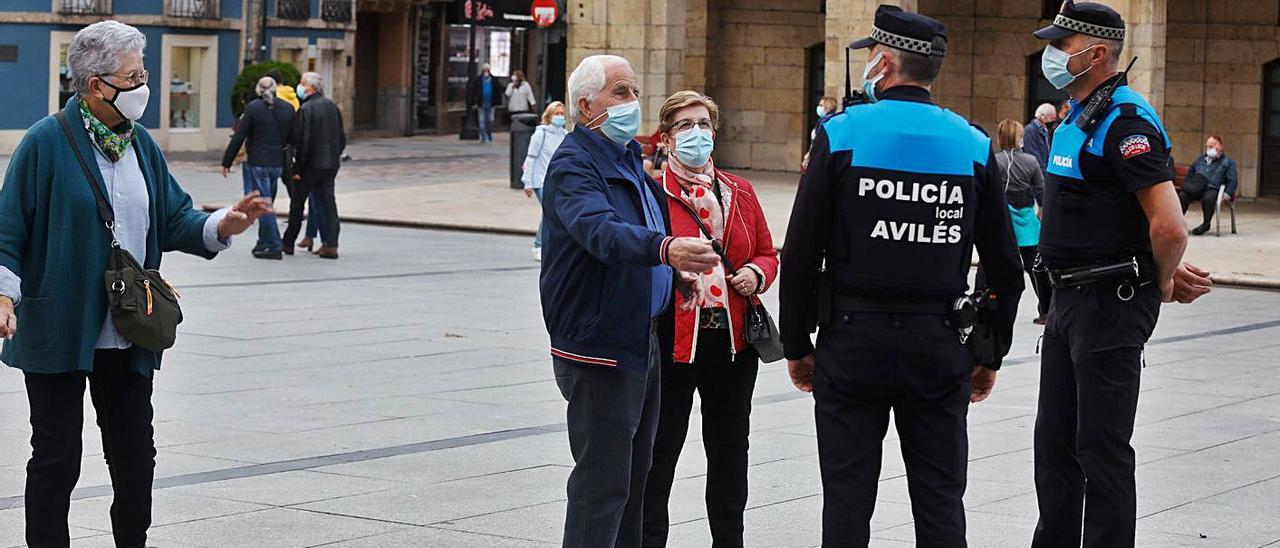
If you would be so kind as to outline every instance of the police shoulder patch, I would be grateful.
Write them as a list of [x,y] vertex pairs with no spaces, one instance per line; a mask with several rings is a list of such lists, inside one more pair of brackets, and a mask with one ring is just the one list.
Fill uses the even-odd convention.
[[1143,135],[1132,135],[1121,140],[1119,146],[1119,151],[1123,159],[1128,159],[1151,151],[1152,149],[1150,142],[1147,136]]

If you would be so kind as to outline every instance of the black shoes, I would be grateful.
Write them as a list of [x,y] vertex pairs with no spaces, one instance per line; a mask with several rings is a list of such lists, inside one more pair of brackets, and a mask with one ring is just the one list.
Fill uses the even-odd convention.
[[1202,235],[1206,233],[1210,230],[1210,225],[1208,223],[1198,226],[1191,230],[1191,234],[1196,235]]
[[267,250],[254,250],[252,254],[254,258],[267,260],[281,260],[283,255],[282,250]]

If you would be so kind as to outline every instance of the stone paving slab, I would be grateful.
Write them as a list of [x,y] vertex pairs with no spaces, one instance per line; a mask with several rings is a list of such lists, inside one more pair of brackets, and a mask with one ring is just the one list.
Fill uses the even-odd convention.
[[[299,255],[277,263],[251,259],[243,241],[213,262],[172,254],[164,269],[182,288],[187,320],[156,384],[158,460],[153,544],[160,546],[530,547],[558,545],[564,510],[564,483],[571,462],[564,430],[564,405],[551,375],[536,290],[536,265],[527,258],[527,238],[353,225],[344,232],[344,259],[334,262]],[[1135,440],[1138,463],[1140,547],[1258,547],[1280,542],[1274,516],[1280,508],[1280,386],[1278,293],[1223,289],[1190,306],[1166,306],[1149,350]],[[1038,383],[1037,328],[1029,322],[1031,300],[1025,298],[1012,352],[991,399],[970,409],[969,539],[972,546],[1026,546],[1036,520],[1031,447]],[[754,401],[746,526],[748,547],[806,548],[820,543],[821,492],[810,398],[790,387],[782,364],[761,366]],[[30,432],[21,375],[9,369],[0,378],[0,547],[22,545],[24,465]],[[699,413],[695,410],[674,488],[671,547],[706,547],[710,540],[702,499],[706,472]],[[72,512],[75,546],[109,546],[109,488],[98,435],[87,419],[82,477]],[[885,446],[872,546],[912,546],[914,535],[898,438],[891,428]]]

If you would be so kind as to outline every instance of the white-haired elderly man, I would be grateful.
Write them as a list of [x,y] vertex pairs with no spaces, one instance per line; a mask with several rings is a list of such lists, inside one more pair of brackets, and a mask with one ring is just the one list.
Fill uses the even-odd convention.
[[1042,171],[1047,167],[1049,152],[1049,138],[1051,131],[1051,126],[1058,120],[1056,108],[1051,103],[1043,103],[1037,107],[1033,120],[1025,125],[1023,137],[1023,151],[1037,158]]
[[697,238],[671,238],[662,190],[643,171],[640,145],[634,141],[641,121],[639,86],[633,68],[622,57],[599,55],[585,58],[569,77],[569,109],[578,126],[565,139],[550,162],[544,186],[544,252],[540,284],[544,318],[549,333],[556,381],[566,401],[569,441],[575,464],[567,485],[568,500],[563,545],[576,548],[638,547],[641,543],[643,492],[650,465],[658,418],[660,362],[671,359],[674,329],[671,313],[673,269],[698,273],[712,268],[720,261],[709,244]]
[[[76,93],[59,114],[41,119],[29,129],[15,151],[0,191],[0,338],[7,339],[0,357],[6,365],[24,371],[30,412],[32,455],[28,464],[25,495],[26,541],[32,547],[69,547],[68,518],[70,496],[79,478],[82,448],[83,396],[87,380],[96,414],[114,492],[111,521],[116,546],[143,547],[151,520],[151,490],[156,451],[153,439],[152,376],[160,366],[161,354],[138,347],[119,333],[108,313],[104,274],[114,241],[147,269],[159,269],[163,251],[181,251],[210,259],[271,208],[268,201],[251,193],[234,206],[209,215],[193,209],[191,199],[171,175],[159,146],[139,123],[149,102],[148,74],[143,65],[144,37],[136,28],[114,21],[103,21],[79,30],[68,48],[67,59]],[[113,230],[100,220],[92,184],[108,197],[115,220]]]
[[346,140],[342,114],[335,103],[324,95],[324,83],[319,73],[307,72],[302,75],[297,97],[302,101],[299,111],[296,138],[296,182],[291,198],[288,227],[283,237],[285,254],[294,254],[295,241],[301,228],[304,209],[310,196],[314,194],[312,215],[316,215],[319,208],[323,217],[320,233],[324,240],[319,251],[320,258],[337,259],[340,224],[335,195],[335,182]]

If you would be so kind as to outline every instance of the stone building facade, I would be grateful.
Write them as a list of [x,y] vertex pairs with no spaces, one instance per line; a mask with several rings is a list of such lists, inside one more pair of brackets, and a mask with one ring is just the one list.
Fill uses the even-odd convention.
[[[638,72],[644,97],[645,133],[655,130],[658,110],[667,94],[683,89],[704,90],[722,105],[722,118],[715,159],[724,167],[797,171],[816,117],[813,110],[820,95],[843,96],[845,44],[869,33],[875,9],[884,0],[576,0],[569,4],[569,45],[567,65],[571,70],[586,55],[608,52],[627,57]],[[1220,134],[1239,165],[1242,195],[1280,194],[1280,3],[1273,0],[1101,0],[1123,14],[1129,27],[1124,60],[1139,57],[1129,80],[1160,111],[1174,142],[1176,162],[1187,165],[1198,156],[1208,133]],[[1039,74],[1039,57],[1044,45],[1030,34],[1047,23],[1059,7],[1060,0],[886,0],[909,10],[931,14],[949,27],[949,56],[934,89],[935,101],[990,130],[1004,117],[1025,121],[1038,102],[1059,98]],[[853,84],[857,86],[866,54],[852,51]]]

